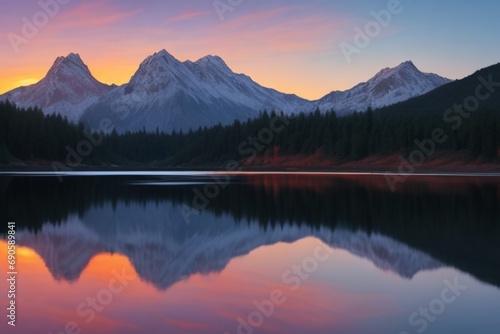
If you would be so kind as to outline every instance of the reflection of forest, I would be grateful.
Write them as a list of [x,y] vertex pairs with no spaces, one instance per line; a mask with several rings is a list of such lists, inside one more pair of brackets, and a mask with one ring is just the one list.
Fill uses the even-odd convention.
[[[500,183],[495,179],[437,178],[411,178],[396,192],[391,192],[383,177],[339,177],[291,176],[249,176],[220,191],[219,196],[211,200],[206,209],[217,214],[229,214],[237,221],[244,217],[266,226],[293,224],[333,228],[340,226],[350,229],[381,233],[421,250],[445,263],[452,265],[485,280],[500,286]],[[159,204],[167,202],[191,205],[194,197],[193,186],[130,186],[126,177],[67,177],[61,184],[57,178],[12,177],[0,179],[0,189],[6,205],[0,214],[2,221],[16,221],[19,229],[28,228],[37,230],[45,223],[63,223],[70,214],[82,214],[92,207],[108,203],[155,203]],[[203,191],[203,185],[198,185],[199,190]]]

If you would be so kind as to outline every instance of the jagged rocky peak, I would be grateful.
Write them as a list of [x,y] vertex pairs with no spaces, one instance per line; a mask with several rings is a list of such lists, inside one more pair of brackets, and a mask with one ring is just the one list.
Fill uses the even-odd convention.
[[[80,54],[70,53],[67,57],[62,56],[58,57],[48,72],[46,78],[56,78],[60,75],[68,75],[75,74],[79,77],[92,77],[90,71],[83,61],[79,55]],[[72,73],[68,73],[69,70]]]
[[402,66],[411,67],[416,69],[416,67],[413,62],[414,61],[408,60],[404,62],[399,66]]
[[414,64],[411,60],[408,60],[395,67],[388,67],[383,69],[379,72],[371,79],[368,82],[376,81],[377,79],[381,79],[396,75],[410,75],[415,77],[425,75],[425,73],[421,72]]
[[218,56],[214,55],[208,55],[206,56],[201,58],[194,63],[201,66],[211,66],[216,67],[223,70],[227,70],[231,71],[230,69],[222,58]]
[[163,49],[146,58],[141,65],[141,68],[154,67],[159,67],[163,66],[167,64],[179,64],[180,62],[173,56],[164,49]]

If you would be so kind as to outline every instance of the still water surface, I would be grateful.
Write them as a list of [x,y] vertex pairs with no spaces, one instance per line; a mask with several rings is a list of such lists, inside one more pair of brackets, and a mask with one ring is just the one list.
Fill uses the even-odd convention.
[[[6,221],[15,221],[17,232],[17,327],[7,326],[5,318],[0,325],[0,333],[247,333],[333,333],[352,334],[465,333],[499,334],[500,327],[500,177],[413,176],[393,193],[381,175],[253,174],[226,176],[194,173],[123,173],[112,175],[97,173],[65,176],[62,183],[52,175],[4,175],[0,177],[2,197],[0,259],[7,259]],[[9,289],[3,279],[0,287],[3,295]],[[6,261],[1,260],[1,272],[7,272]]]

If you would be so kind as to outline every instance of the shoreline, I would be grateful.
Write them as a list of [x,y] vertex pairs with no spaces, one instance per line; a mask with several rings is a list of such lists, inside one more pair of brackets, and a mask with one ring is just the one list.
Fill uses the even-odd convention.
[[238,162],[229,160],[224,163],[193,166],[171,166],[159,164],[131,165],[87,165],[83,164],[75,168],[68,167],[67,171],[62,170],[56,171],[51,166],[52,162],[39,160],[27,161],[20,161],[8,164],[0,164],[0,174],[19,173],[37,173],[66,174],[86,172],[138,172],[165,173],[172,172],[225,173],[229,174],[248,173],[278,173],[297,174],[313,173],[336,174],[334,173],[372,175],[428,175],[432,174],[449,175],[471,174],[478,175],[500,175],[500,163],[488,163],[457,158],[449,155],[442,155],[429,160],[418,166],[413,166],[408,163],[402,163],[397,154],[386,156],[371,156],[359,161],[341,161],[323,156],[319,154],[305,156],[274,156],[265,154],[250,161],[242,160]]
[[347,170],[301,169],[244,169],[240,171],[227,171],[219,169],[178,169],[174,170],[158,169],[76,169],[72,171],[61,172],[57,172],[50,169],[32,169],[0,169],[0,176],[179,176],[226,175],[232,176],[261,175],[282,175],[325,176],[367,176],[382,177],[386,176],[415,177],[421,176],[434,177],[496,177],[500,178],[500,170],[492,171],[464,170],[426,170],[402,173],[396,170]]

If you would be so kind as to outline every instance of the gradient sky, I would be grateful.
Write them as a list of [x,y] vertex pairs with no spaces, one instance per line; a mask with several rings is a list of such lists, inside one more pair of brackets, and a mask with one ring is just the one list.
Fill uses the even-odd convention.
[[[33,23],[33,16],[43,19],[39,0],[7,0],[0,2],[0,93],[41,80],[57,56],[78,52],[95,77],[102,82],[121,84],[128,82],[142,60],[154,52],[165,49],[180,60],[196,60],[208,54],[221,56],[235,72],[247,74],[262,85],[311,99],[317,99],[333,90],[344,90],[370,78],[382,68],[396,66],[406,60],[412,60],[423,72],[433,72],[455,79],[471,74],[476,70],[499,62],[500,2],[488,0],[467,1],[463,0],[401,0],[402,13],[393,16],[389,25],[383,28],[359,54],[354,54],[349,64],[340,49],[341,42],[353,43],[356,27],[363,29],[373,18],[369,12],[387,9],[389,0],[336,1],[332,0],[241,0],[241,4],[224,13],[222,21],[214,8],[213,0],[184,0],[180,1],[156,0],[40,0],[44,2],[58,1],[67,3],[59,6],[59,11],[15,52],[9,40],[9,33],[22,36],[23,18]],[[239,1],[217,0],[224,3]]]

